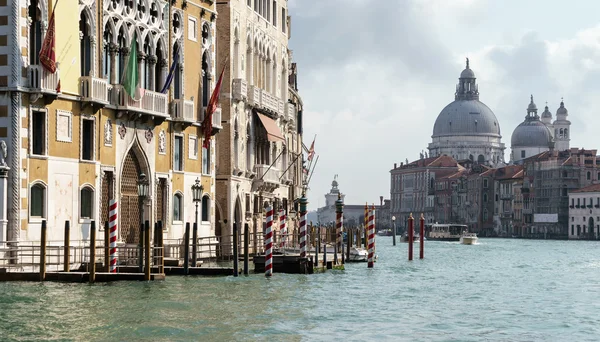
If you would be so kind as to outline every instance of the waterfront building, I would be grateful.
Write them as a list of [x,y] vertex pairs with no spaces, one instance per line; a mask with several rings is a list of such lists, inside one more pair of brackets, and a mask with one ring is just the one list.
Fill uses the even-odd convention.
[[493,166],[504,164],[504,145],[501,141],[500,125],[494,113],[489,107],[479,100],[480,95],[474,71],[470,68],[468,58],[466,68],[461,72],[455,93],[455,100],[446,106],[440,113],[435,122],[433,129],[432,142],[428,145],[429,153],[431,157],[446,155],[450,156],[457,160],[469,159],[478,163]]
[[569,206],[568,239],[597,239],[600,235],[600,184],[593,184],[573,191],[569,193]]
[[291,232],[296,230],[297,222],[295,201],[302,193],[302,100],[298,94],[296,65],[292,63],[288,42],[290,38],[290,19],[288,15],[287,0],[270,1],[264,0],[225,0],[217,2],[219,17],[217,22],[218,42],[217,59],[225,68],[222,102],[223,131],[217,140],[217,151],[218,155],[216,184],[217,202],[217,235],[227,236],[232,233],[233,225],[237,225],[240,235],[245,224],[254,235],[262,232],[265,204],[272,204],[276,212],[283,207],[288,213],[288,228]]
[[[195,208],[191,187],[198,178],[203,188],[202,202],[199,206],[199,236],[214,235],[215,158],[213,137],[221,128],[220,108],[215,112],[208,127],[208,148],[201,147],[205,137],[201,128],[208,99],[215,85],[215,4],[211,1],[93,1],[8,0],[0,3],[0,17],[10,19],[0,23],[5,44],[0,53],[4,66],[0,68],[0,138],[7,146],[8,188],[8,240],[39,240],[41,220],[48,221],[48,241],[62,240],[64,221],[71,221],[71,240],[88,239],[90,221],[94,219],[101,228],[108,219],[108,201],[115,198],[118,203],[118,242],[123,243],[138,243],[140,223],[145,220],[163,222],[165,238],[182,238],[184,222],[195,222]],[[49,22],[55,2],[55,51],[57,71],[53,74],[41,64],[39,55],[43,40],[52,28]],[[122,84],[126,70],[134,74],[131,67],[136,68],[139,90],[132,100]],[[149,195],[140,202],[137,184],[144,174],[149,185]]]
[[523,167],[519,165],[510,165],[492,170],[491,169],[494,186],[494,192],[493,196],[494,206],[494,233],[500,236],[510,236],[515,235],[519,232],[514,221],[519,219],[515,206],[515,189],[522,187],[523,175]]

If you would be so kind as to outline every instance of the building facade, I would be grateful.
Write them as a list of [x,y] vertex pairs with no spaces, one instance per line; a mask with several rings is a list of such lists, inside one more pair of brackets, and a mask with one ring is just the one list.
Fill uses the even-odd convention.
[[302,193],[302,131],[301,126],[302,100],[298,94],[296,67],[291,61],[291,52],[288,48],[290,26],[286,0],[271,1],[261,0],[229,0],[217,2],[218,17],[217,28],[219,40],[218,59],[225,67],[222,98],[223,131],[217,140],[217,151],[218,155],[216,184],[217,200],[217,235],[230,235],[234,224],[241,228],[247,225],[249,230],[256,234],[263,231],[264,206],[271,203],[277,212],[283,207],[288,214],[288,226],[291,232],[296,229],[297,223],[295,201]]
[[[204,188],[198,216],[200,236],[214,235],[215,161],[214,138],[209,136],[209,148],[202,148],[204,111],[215,84],[215,47],[216,9],[212,2],[200,1],[174,2],[158,0],[139,2],[79,0],[58,2],[55,11],[57,72],[51,73],[40,64],[39,54],[55,1],[41,0],[20,1],[10,0],[0,4],[0,15],[11,19],[1,32],[8,43],[0,52],[0,58],[7,62],[0,69],[0,139],[7,145],[8,180],[8,240],[38,240],[42,220],[48,221],[48,240],[62,240],[64,221],[71,221],[72,240],[88,239],[90,221],[94,219],[101,228],[108,219],[108,201],[114,198],[118,204],[118,240],[122,243],[138,243],[140,223],[162,221],[166,238],[181,238],[185,222],[196,220],[191,188],[197,179]],[[122,83],[127,64],[137,68],[141,97],[133,99],[124,90]],[[149,195],[140,203],[136,184],[145,177],[149,185]],[[220,108],[213,116],[211,136],[221,129]]]
[[594,184],[572,191],[569,195],[569,216],[568,239],[591,239],[595,240],[599,238],[600,234],[600,184]]

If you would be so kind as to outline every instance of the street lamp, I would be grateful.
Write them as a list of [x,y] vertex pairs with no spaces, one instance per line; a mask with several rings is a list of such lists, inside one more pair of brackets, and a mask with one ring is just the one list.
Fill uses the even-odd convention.
[[396,217],[394,216],[392,216],[393,230],[393,246],[396,246],[396,227],[395,223]]
[[198,204],[202,201],[203,187],[198,177],[192,187],[192,199],[195,205],[195,222],[193,228],[193,233],[192,256],[192,263],[193,267],[196,267],[197,247],[197,242],[198,236],[197,238],[198,224]]
[[138,187],[139,206],[140,216],[140,228],[139,241],[139,262],[140,272],[144,271],[143,270],[143,252],[144,230],[144,203],[149,194],[149,181],[144,173],[140,173],[137,185]]

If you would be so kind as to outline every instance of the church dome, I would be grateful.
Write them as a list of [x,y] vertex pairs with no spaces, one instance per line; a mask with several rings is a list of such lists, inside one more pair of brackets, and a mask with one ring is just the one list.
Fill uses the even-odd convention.
[[473,71],[468,67],[462,71],[460,77],[461,78],[475,78],[475,75]]
[[550,111],[549,110],[548,106],[545,106],[545,109],[541,116],[543,119],[547,118],[551,119],[552,117],[552,115]]
[[527,120],[521,123],[514,131],[511,138],[511,148],[520,147],[548,147],[552,139],[552,135],[549,129],[545,124],[538,120]]
[[557,110],[557,113],[555,114],[559,115],[561,114],[564,115],[568,115],[568,110],[564,107],[564,103],[565,102],[561,101],[560,106]]

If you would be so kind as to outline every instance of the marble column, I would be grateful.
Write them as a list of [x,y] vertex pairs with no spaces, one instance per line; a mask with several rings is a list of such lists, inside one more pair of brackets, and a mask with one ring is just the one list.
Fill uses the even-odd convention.
[[[5,165],[1,165],[0,168],[0,248],[6,247],[5,243],[7,240],[7,234],[8,222],[7,218],[8,196],[8,182],[7,184],[9,167]],[[0,257],[3,257],[3,255],[0,251]]]
[[146,69],[149,73],[148,78],[148,90],[159,92],[162,89],[155,89],[155,66],[157,62],[157,57],[153,55],[152,55],[147,58],[147,63],[149,64]]

